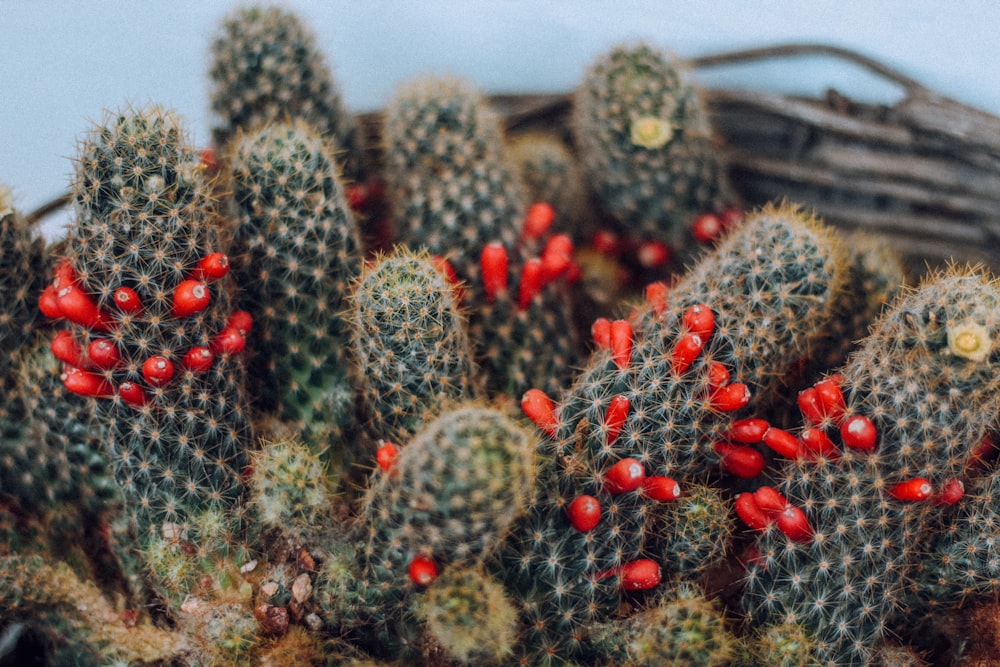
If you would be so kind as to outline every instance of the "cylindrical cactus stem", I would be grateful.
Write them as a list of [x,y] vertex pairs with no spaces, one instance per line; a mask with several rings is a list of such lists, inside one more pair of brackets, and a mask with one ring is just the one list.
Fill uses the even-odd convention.
[[708,211],[721,211],[735,201],[718,152],[714,145],[707,111],[698,87],[692,83],[685,64],[645,42],[620,46],[600,55],[587,71],[574,97],[572,127],[586,179],[610,214],[629,232],[678,247],[686,243],[688,227],[696,215]]
[[225,278],[205,273],[203,260],[221,250],[216,219],[196,151],[185,138],[180,120],[173,112],[155,107],[111,113],[81,140],[73,187],[77,216],[68,233],[66,257],[56,268],[53,284],[57,308],[49,314],[67,319],[72,363],[64,363],[63,383],[72,391],[98,398],[98,418],[104,425],[103,441],[142,543],[164,540],[201,553],[196,517],[209,513],[224,517],[225,530],[209,537],[218,543],[237,539],[245,467],[251,436],[243,391],[243,365],[238,353],[244,345],[245,317],[233,318]]
[[363,181],[368,171],[360,133],[352,115],[345,110],[339,90],[324,56],[317,46],[314,35],[297,15],[283,8],[250,6],[236,9],[225,18],[211,43],[211,64],[209,75],[213,85],[210,97],[212,109],[219,119],[214,132],[217,145],[225,145],[240,128],[249,129],[289,119],[300,119],[308,123],[336,146],[345,179]]
[[[995,280],[978,271],[951,270],[930,276],[918,289],[894,301],[838,375],[814,385],[822,411],[808,401],[801,401],[806,422],[797,439],[807,445],[818,440],[812,435],[820,431],[834,446],[828,454],[809,450],[786,463],[777,489],[760,489],[752,494],[766,518],[756,548],[761,556],[749,564],[746,606],[753,620],[764,625],[795,617],[815,640],[815,656],[825,664],[862,664],[872,659],[872,651],[885,635],[896,611],[909,602],[910,586],[919,582],[918,573],[933,566],[932,536],[940,532],[957,505],[968,508],[965,488],[1000,407],[1000,380],[996,370],[1000,315],[1000,288]],[[795,514],[799,519],[803,531],[787,520]],[[960,576],[955,583],[960,589],[969,583]],[[958,530],[949,538],[962,540]]]
[[493,551],[528,501],[534,481],[536,444],[531,433],[498,410],[473,404],[461,406],[428,423],[401,451],[391,467],[376,473],[365,499],[357,530],[356,557],[344,572],[327,572],[323,596],[330,600],[331,621],[349,629],[364,627],[364,645],[379,654],[401,657],[412,653],[422,625],[415,622],[411,609],[414,600],[450,563],[470,563]]
[[[331,439],[339,441],[354,427],[356,387],[348,372],[347,351],[351,333],[344,317],[349,289],[361,271],[362,252],[357,225],[347,203],[334,158],[335,147],[326,145],[318,132],[302,121],[289,124],[274,124],[240,133],[234,141],[231,161],[234,195],[240,210],[232,251],[236,276],[243,286],[239,304],[253,315],[254,327],[248,339],[251,354],[249,362],[258,406],[297,427],[303,440],[318,450],[326,449]],[[349,453],[331,452],[328,456],[351,461]]]
[[360,377],[362,406],[371,422],[370,431],[375,439],[385,439],[401,446],[447,403],[475,397],[474,364],[464,318],[457,304],[455,288],[427,252],[413,252],[401,247],[391,254],[378,259],[363,271],[351,296],[350,320],[353,331],[353,362]]

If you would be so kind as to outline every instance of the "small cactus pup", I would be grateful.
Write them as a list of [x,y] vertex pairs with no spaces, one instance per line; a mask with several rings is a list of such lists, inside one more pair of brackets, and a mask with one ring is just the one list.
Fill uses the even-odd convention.
[[[221,250],[214,212],[198,155],[185,138],[181,122],[174,112],[154,106],[110,113],[81,140],[72,187],[77,218],[67,234],[66,255],[55,268],[55,279],[42,295],[39,307],[68,326],[52,340],[66,340],[57,356],[63,363],[62,382],[69,391],[97,399],[97,419],[104,425],[103,446],[109,456],[129,514],[147,555],[174,553],[197,561],[239,544],[243,480],[251,434],[243,391],[243,365],[240,356],[249,322],[246,313],[233,312],[224,273],[207,270],[204,262]],[[181,600],[192,581],[160,571],[161,583]]]
[[778,445],[786,460],[776,487],[764,486],[736,498],[736,512],[759,536],[748,570],[745,606],[755,625],[769,625],[795,620],[814,639],[814,656],[824,665],[869,664],[897,613],[911,603],[910,587],[919,582],[918,573],[933,564],[932,542],[966,498],[965,488],[981,454],[981,444],[994,426],[1000,403],[1000,376],[997,372],[997,338],[1000,333],[1000,284],[982,271],[952,269],[929,276],[918,288],[896,299],[838,373],[799,393],[804,427],[796,434],[775,428],[763,442]]
[[[495,549],[528,500],[534,483],[536,442],[531,433],[497,409],[466,403],[429,422],[400,452],[390,469],[375,471],[355,531],[355,557],[338,559],[339,567],[325,567],[320,590],[329,621],[375,654],[400,658],[413,657],[424,633],[424,623],[418,619],[414,605],[432,604],[441,591],[424,600],[439,577],[458,575],[447,573],[449,568],[467,567]],[[445,609],[426,610],[424,618],[443,634],[445,625],[460,621],[444,619]],[[455,602],[461,605],[493,605],[489,597]],[[462,655],[473,649],[453,643],[450,649]]]
[[631,667],[652,667],[660,665],[670,667],[722,667],[729,664],[736,654],[737,638],[727,626],[723,610],[717,602],[709,600],[693,584],[682,584],[668,594],[654,607],[628,618],[609,622],[591,630],[597,644],[602,645],[612,661],[604,664]]
[[[239,305],[253,315],[254,327],[250,335],[250,374],[254,381],[258,407],[293,425],[307,445],[324,450],[332,440],[340,442],[354,427],[356,387],[349,374],[346,353],[351,333],[344,317],[349,290],[361,271],[362,251],[357,224],[348,205],[333,157],[335,148],[326,144],[317,132],[301,120],[290,124],[274,124],[236,134],[231,161],[233,194],[240,211],[232,248],[236,277],[242,286]],[[351,461],[351,452],[334,451],[329,456]]]
[[352,115],[345,110],[338,88],[324,56],[317,46],[315,37],[299,16],[282,7],[250,5],[236,8],[223,20],[211,43],[209,76],[213,86],[210,96],[212,110],[219,120],[214,132],[216,144],[221,148],[234,136],[238,128],[249,129],[289,119],[300,119],[308,123],[343,152],[340,156],[344,179],[363,183],[367,170],[361,136]]
[[455,288],[430,255],[399,247],[392,253],[377,259],[363,270],[351,295],[349,317],[353,333],[352,344],[353,363],[360,378],[362,408],[370,422],[369,431],[375,440],[386,440],[401,446],[447,403],[475,397],[476,389],[473,383],[475,369],[464,317],[458,307]]
[[[464,304],[469,310],[470,337],[476,342],[475,354],[490,394],[515,394],[543,382],[560,383],[576,363],[577,347],[566,284],[571,267],[572,241],[566,234],[551,234],[551,207],[529,207],[502,135],[498,116],[475,86],[462,78],[425,75],[400,87],[386,109],[385,135],[387,161],[386,172],[389,200],[401,232],[401,242],[412,248],[422,248],[445,260],[465,287]],[[538,217],[535,211],[549,211]]]
[[[692,268],[669,292],[647,290],[647,304],[630,320],[596,321],[593,332],[599,349],[559,403],[533,389],[522,395],[522,409],[546,436],[540,446],[544,464],[531,508],[508,537],[495,571],[525,604],[521,643],[529,664],[553,655],[568,661],[600,659],[599,646],[588,646],[584,628],[609,621],[627,600],[640,605],[644,595],[655,595],[662,581],[691,580],[724,555],[732,525],[726,519],[728,503],[717,489],[701,490],[721,470],[735,478],[751,478],[763,472],[764,460],[748,433],[747,412],[779,395],[783,377],[822,330],[843,277],[843,253],[829,229],[792,206],[759,210]],[[578,506],[578,501],[587,496],[597,501]]]
[[622,230],[678,248],[687,243],[687,228],[696,216],[707,211],[721,211],[735,202],[718,152],[714,146],[708,115],[698,87],[690,80],[686,65],[648,43],[620,45],[599,56],[587,70],[573,98],[571,126],[586,179],[609,214],[620,223]]

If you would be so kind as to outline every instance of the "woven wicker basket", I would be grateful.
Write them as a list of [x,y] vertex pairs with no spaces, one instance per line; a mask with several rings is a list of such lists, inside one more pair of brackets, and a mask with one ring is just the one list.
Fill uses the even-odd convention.
[[[1000,119],[936,93],[891,68],[854,52],[832,46],[791,44],[708,56],[691,60],[694,70],[761,60],[819,54],[846,60],[900,86],[906,94],[895,106],[860,104],[830,89],[821,100],[750,90],[708,89],[706,98],[730,168],[732,180],[748,208],[784,198],[812,209],[830,224],[849,229],[861,229],[888,237],[916,273],[951,261],[985,264],[997,272],[1000,265]],[[500,95],[490,98],[506,119],[509,131],[543,130],[554,132],[571,144],[567,121],[571,98],[567,95]],[[363,116],[373,145],[378,147],[379,114]]]

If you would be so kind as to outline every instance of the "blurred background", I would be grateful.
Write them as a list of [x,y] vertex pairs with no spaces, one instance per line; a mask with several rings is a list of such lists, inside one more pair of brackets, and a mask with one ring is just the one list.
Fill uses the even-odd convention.
[[[449,72],[469,77],[488,93],[566,92],[573,88],[594,56],[622,41],[646,39],[685,58],[785,42],[821,42],[852,49],[881,61],[939,92],[1000,116],[1000,3],[984,0],[943,3],[926,0],[839,1],[715,0],[711,2],[632,0],[552,0],[548,2],[464,0],[287,0],[279,4],[300,14],[311,25],[333,68],[345,102],[353,112],[380,108],[399,83],[420,72]],[[213,121],[209,108],[207,72],[209,43],[227,12],[246,3],[203,0],[141,1],[0,0],[0,183],[13,188],[16,207],[27,213],[66,190],[77,139],[108,108],[152,102],[175,108],[186,119],[192,140],[207,145]],[[893,103],[901,91],[856,66],[820,56],[699,70],[695,74],[705,86],[752,88],[816,95],[831,87],[858,100]],[[47,220],[46,233],[57,234],[66,214]]]

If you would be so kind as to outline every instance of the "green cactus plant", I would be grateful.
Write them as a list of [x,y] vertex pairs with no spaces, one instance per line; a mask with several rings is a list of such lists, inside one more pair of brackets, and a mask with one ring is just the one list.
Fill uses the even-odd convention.
[[340,150],[341,167],[345,178],[351,181],[363,181],[367,173],[366,159],[357,125],[352,115],[345,110],[338,87],[324,56],[317,47],[315,37],[299,16],[280,6],[248,5],[235,9],[225,18],[211,42],[211,66],[208,75],[214,85],[210,95],[212,109],[219,119],[214,131],[216,144],[221,147],[233,138],[239,128],[250,129],[290,119],[300,119],[314,127]]
[[[362,252],[357,225],[346,201],[332,152],[317,132],[301,121],[290,124],[276,124],[239,134],[233,141],[232,171],[233,195],[239,206],[239,220],[232,248],[237,279],[244,286],[239,303],[253,315],[255,326],[248,341],[253,353],[248,363],[259,408],[297,426],[301,439],[318,450],[326,450],[330,441],[343,442],[354,426],[356,384],[350,376],[346,352],[351,333],[344,317],[348,292],[361,270]],[[329,453],[349,464],[351,453],[333,452]]]
[[[769,208],[756,213],[681,279],[665,298],[654,290],[650,302],[632,321],[609,322],[604,343],[558,405],[537,392],[526,392],[521,406],[549,437],[542,442],[544,467],[530,511],[510,535],[494,570],[524,602],[521,648],[531,664],[555,656],[562,660],[593,659],[581,628],[608,620],[629,591],[653,589],[690,563],[689,578],[712,563],[686,557],[689,551],[722,558],[727,531],[716,501],[690,513],[673,505],[687,488],[717,472],[719,465],[744,477],[760,473],[764,462],[749,446],[736,446],[736,457],[758,456],[754,470],[734,459],[728,433],[744,409],[772,399],[781,392],[783,377],[823,328],[843,277],[843,253],[827,228],[793,207]],[[721,531],[692,550],[691,534],[703,527]]]
[[610,215],[619,222],[623,230],[679,248],[687,244],[687,230],[694,217],[703,212],[723,210],[735,200],[720,157],[713,144],[712,132],[700,89],[691,81],[685,64],[646,42],[617,46],[597,58],[587,70],[574,96],[571,126],[585,177]]
[[383,439],[402,445],[447,403],[475,397],[477,389],[474,383],[475,368],[463,314],[458,307],[454,288],[429,255],[400,247],[390,255],[381,258],[363,271],[350,298],[353,360],[360,378],[362,406],[371,422],[370,430],[376,440]]
[[[896,300],[848,361],[836,379],[824,381],[819,409],[809,403],[809,390],[799,394],[806,425],[797,437],[803,452],[790,451],[777,488],[758,489],[746,503],[750,508],[740,515],[761,533],[756,546],[760,556],[749,564],[746,608],[756,624],[778,623],[794,618],[814,638],[816,659],[827,665],[868,664],[898,610],[904,609],[911,583],[930,548],[929,537],[938,531],[960,501],[980,444],[994,423],[998,407],[995,341],[999,327],[1000,288],[981,271],[956,269],[929,277],[918,289]],[[811,444],[823,441],[833,445],[821,452],[809,451]]]

